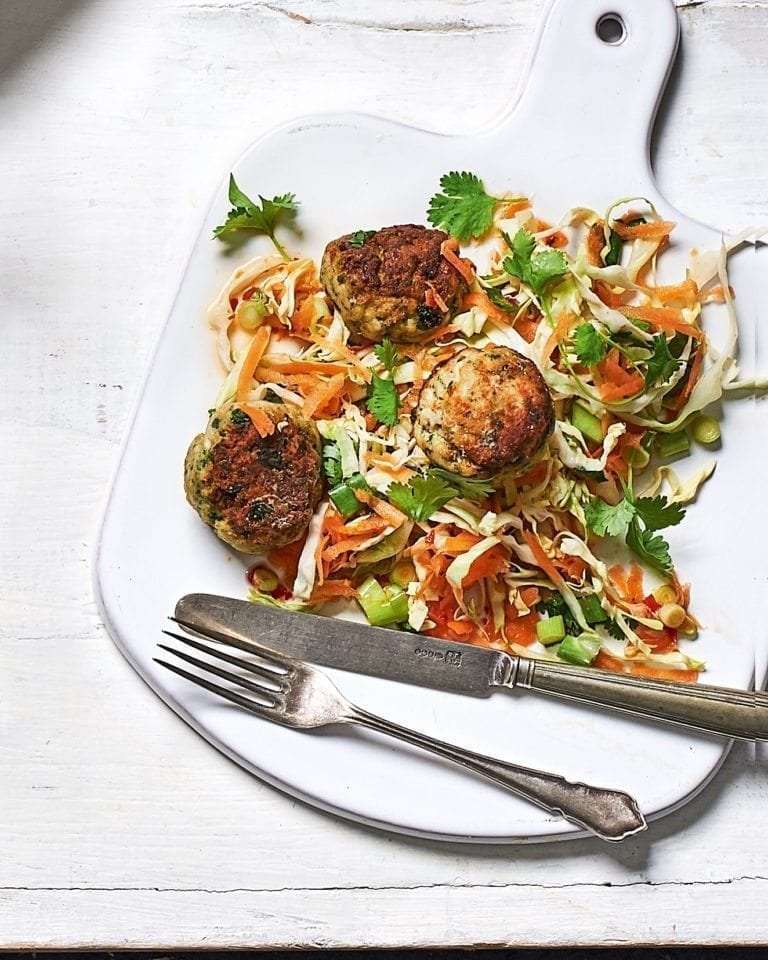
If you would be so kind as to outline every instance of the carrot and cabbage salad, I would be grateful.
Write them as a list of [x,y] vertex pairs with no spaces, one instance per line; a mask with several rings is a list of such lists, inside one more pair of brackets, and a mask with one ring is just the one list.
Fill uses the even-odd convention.
[[[444,176],[427,218],[462,242],[481,238],[489,264],[483,273],[450,242],[442,255],[471,284],[460,314],[415,344],[356,344],[319,283],[316,263],[310,258],[256,257],[235,271],[208,312],[220,359],[228,372],[213,406],[236,399],[261,433],[275,427],[252,403],[269,399],[294,406],[316,424],[322,439],[326,493],[303,539],[266,555],[250,572],[252,600],[302,610],[339,602],[359,605],[371,623],[537,657],[659,677],[694,680],[705,665],[680,647],[681,638],[695,639],[699,625],[689,607],[690,591],[678,578],[663,530],[680,523],[715,462],[682,480],[668,462],[696,441],[711,445],[719,440],[719,424],[701,412],[728,391],[756,385],[740,379],[736,356],[738,330],[725,266],[729,248],[692,254],[685,275],[672,285],[657,282],[657,260],[672,243],[674,226],[643,199],[620,200],[602,214],[585,208],[572,209],[555,226],[538,219],[525,196],[490,198],[478,177],[465,173]],[[437,366],[465,347],[509,346],[535,362],[552,392],[557,420],[544,455],[521,474],[507,473],[473,481],[434,467],[414,439],[411,418],[423,385]],[[712,302],[728,317],[726,343],[713,348],[701,320]]]

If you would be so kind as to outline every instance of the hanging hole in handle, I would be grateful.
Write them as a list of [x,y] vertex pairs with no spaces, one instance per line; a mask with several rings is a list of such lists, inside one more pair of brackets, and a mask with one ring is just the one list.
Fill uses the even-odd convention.
[[626,27],[623,19],[618,13],[607,13],[600,17],[596,24],[596,32],[599,39],[605,43],[612,45],[616,45],[621,43],[626,39],[627,33]]

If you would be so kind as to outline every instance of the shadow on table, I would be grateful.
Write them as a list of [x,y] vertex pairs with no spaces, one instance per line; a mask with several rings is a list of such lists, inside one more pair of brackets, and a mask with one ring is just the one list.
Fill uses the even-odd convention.
[[0,85],[4,83],[29,57],[37,49],[45,43],[48,36],[61,30],[64,21],[76,16],[88,4],[88,0],[3,0],[0,4]]
[[[443,852],[450,857],[478,855],[486,859],[495,859],[506,862],[513,858],[516,863],[552,858],[561,861],[591,856],[599,851],[619,864],[635,872],[643,870],[648,863],[651,850],[654,844],[684,831],[690,824],[703,820],[716,805],[723,794],[739,789],[740,782],[756,777],[765,777],[768,773],[764,766],[763,744],[735,743],[723,766],[697,796],[677,810],[649,823],[648,831],[617,844],[609,843],[590,837],[525,844],[484,844],[456,843],[389,834],[390,843],[402,843],[411,849],[420,847],[433,853]],[[347,822],[349,828],[381,835],[381,831]],[[768,951],[763,955],[768,959]]]

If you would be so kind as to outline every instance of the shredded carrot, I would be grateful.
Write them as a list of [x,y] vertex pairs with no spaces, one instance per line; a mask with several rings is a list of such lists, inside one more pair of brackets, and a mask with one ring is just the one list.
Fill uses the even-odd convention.
[[646,223],[641,223],[630,226],[619,220],[612,223],[612,228],[622,239],[629,240],[635,239],[658,240],[662,240],[669,236],[676,224],[669,221],[653,221]]
[[555,584],[560,585],[565,584],[563,578],[554,565],[552,561],[548,556],[538,538],[532,531],[524,530],[523,535],[525,540],[532,552],[537,566],[539,566]]
[[696,350],[684,385],[676,399],[676,411],[682,410],[688,401],[694,388],[700,377],[702,368],[704,351],[701,347]]
[[644,577],[642,568],[633,561],[630,565],[630,572],[627,581],[627,587],[630,599],[634,602],[640,602],[644,595]]
[[650,296],[655,298],[664,304],[678,300],[691,304],[697,299],[699,293],[697,284],[689,278],[679,284],[653,287],[646,287],[645,292]]
[[518,212],[530,208],[531,204],[529,199],[525,198],[511,201],[504,209],[501,214],[501,219],[507,219],[512,217]]
[[462,582],[462,586],[466,588],[478,581],[487,577],[495,577],[509,567],[509,554],[502,544],[498,544],[483,553],[474,560]]
[[615,564],[608,569],[608,577],[622,599],[629,600],[628,576],[627,572],[621,564]]
[[261,326],[254,335],[245,358],[238,377],[236,392],[236,398],[239,400],[247,394],[254,373],[270,341],[271,332],[269,326]]
[[540,321],[540,319],[529,316],[527,311],[519,316],[514,324],[514,328],[525,341],[529,343],[533,342],[537,332]]
[[334,398],[343,390],[346,380],[345,374],[340,374],[332,377],[328,382],[321,381],[312,391],[307,397],[303,406],[302,411],[306,417],[311,417],[316,414],[321,414],[328,403]]
[[605,236],[603,226],[603,221],[599,222],[590,227],[587,237],[587,255],[588,263],[592,266],[603,267],[603,262],[601,256],[601,252],[605,244]]
[[614,292],[610,285],[602,281],[596,281],[594,285],[595,294],[608,306],[612,308],[616,308],[622,306],[624,302],[624,294]]
[[377,467],[394,480],[400,482],[407,482],[414,476],[415,471],[405,466],[396,466],[384,455],[371,455],[368,462],[373,466]]
[[297,573],[299,560],[304,547],[306,536],[282,547],[270,551],[267,555],[267,559],[270,565],[276,567],[281,574],[281,579],[287,584],[292,584],[295,579]]
[[439,308],[441,312],[448,313],[449,309],[447,305],[436,289],[434,285],[431,281],[425,281],[428,288],[427,293],[431,295],[429,299],[435,302],[427,303],[428,306]]
[[620,364],[618,351],[613,348],[595,368],[595,382],[602,399],[610,402],[629,397],[639,392],[644,387],[644,380],[638,371],[627,371]]
[[285,354],[272,354],[260,360],[260,366],[270,368],[280,373],[289,374],[312,374],[316,373],[329,375],[342,374],[346,375],[349,371],[348,365],[338,363],[295,359]]
[[520,589],[519,594],[521,600],[525,606],[530,608],[539,602],[540,596],[540,591],[538,587],[531,586]]
[[310,597],[310,603],[321,603],[334,598],[348,598],[357,596],[357,590],[349,579],[335,579],[331,580],[327,580],[321,585],[315,586]]
[[473,291],[464,297],[464,306],[468,308],[473,306],[477,307],[483,311],[490,317],[500,322],[507,323],[511,314],[494,304],[483,291]]
[[467,531],[462,531],[457,535],[446,538],[441,547],[445,552],[455,556],[462,554],[469,550],[483,539],[478,535]]
[[567,247],[568,243],[568,237],[562,231],[558,231],[549,235],[544,241],[547,246],[557,249],[563,249]]
[[274,433],[275,425],[273,421],[264,410],[253,405],[240,402],[239,406],[248,416],[256,430],[262,438],[266,437]]
[[311,325],[315,318],[315,304],[314,297],[310,294],[304,298],[299,307],[295,309],[290,319],[291,327],[292,331],[300,335],[309,333],[311,329]]
[[474,280],[474,271],[470,262],[460,257],[456,253],[458,246],[454,239],[450,238],[443,242],[440,249],[441,254],[445,259],[465,280],[470,286]]
[[372,375],[372,371],[362,363],[355,353],[347,346],[338,342],[332,342],[326,337],[315,333],[311,335],[311,341],[324,349],[334,353],[340,354],[350,363],[354,366],[366,382],[370,382]]
[[506,639],[511,643],[515,643],[526,646],[530,646],[537,639],[536,624],[540,618],[536,613],[532,612],[523,616],[511,617],[506,620],[504,631]]
[[574,322],[578,319],[576,315],[567,310],[560,319],[553,330],[544,347],[541,360],[545,361],[549,358],[555,348],[562,343]]
[[647,677],[652,678],[670,680],[688,683],[697,682],[699,672],[695,670],[658,668],[640,661],[625,661],[612,657],[601,649],[592,665],[601,669]]
[[350,537],[325,548],[322,552],[322,561],[329,563],[344,553],[354,551],[360,547],[368,537],[365,533],[359,535]]
[[354,519],[345,524],[342,529],[347,535],[351,537],[363,535],[368,535],[382,532],[388,525],[387,521],[380,517],[376,516],[367,516]]
[[[699,302],[702,304],[713,302],[720,303],[724,303],[726,299],[725,292],[723,285],[719,284],[703,292],[699,296]],[[729,286],[729,294],[732,299],[735,294],[733,288]]]
[[622,599],[631,603],[638,603],[642,601],[644,596],[644,576],[642,568],[633,561],[628,569],[620,564],[612,565],[608,571],[608,577]]
[[583,579],[586,571],[586,564],[580,557],[572,556],[565,556],[555,561],[556,565],[572,580],[578,581]]
[[372,510],[388,522],[391,526],[398,527],[407,521],[407,516],[395,507],[365,490],[356,490],[355,492],[357,499],[371,507]]
[[520,486],[533,486],[541,482],[544,478],[548,469],[548,464],[547,460],[541,460],[528,470],[516,477],[516,483]]
[[618,308],[624,316],[644,320],[661,329],[679,332],[699,340],[704,338],[704,332],[691,324],[685,322],[678,310],[668,307],[633,306],[629,305]]

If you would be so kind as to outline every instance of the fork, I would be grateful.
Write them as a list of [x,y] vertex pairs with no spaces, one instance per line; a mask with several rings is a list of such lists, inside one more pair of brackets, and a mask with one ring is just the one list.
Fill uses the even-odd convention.
[[[161,649],[203,672],[226,681],[235,687],[224,686],[175,664],[154,657],[155,663],[258,716],[291,728],[306,730],[337,724],[356,724],[403,741],[451,761],[486,778],[554,814],[558,815],[607,841],[618,841],[646,829],[647,824],[634,799],[622,792],[569,781],[562,777],[482,755],[436,739],[365,711],[347,700],[326,675],[313,666],[277,653],[252,641],[238,640],[232,644],[257,656],[259,662],[234,655],[187,636],[165,630],[164,634],[210,657],[228,663],[249,676],[234,672],[162,643],[158,644]],[[205,636],[205,631],[195,629],[197,634]],[[223,642],[218,634],[213,639]]]

